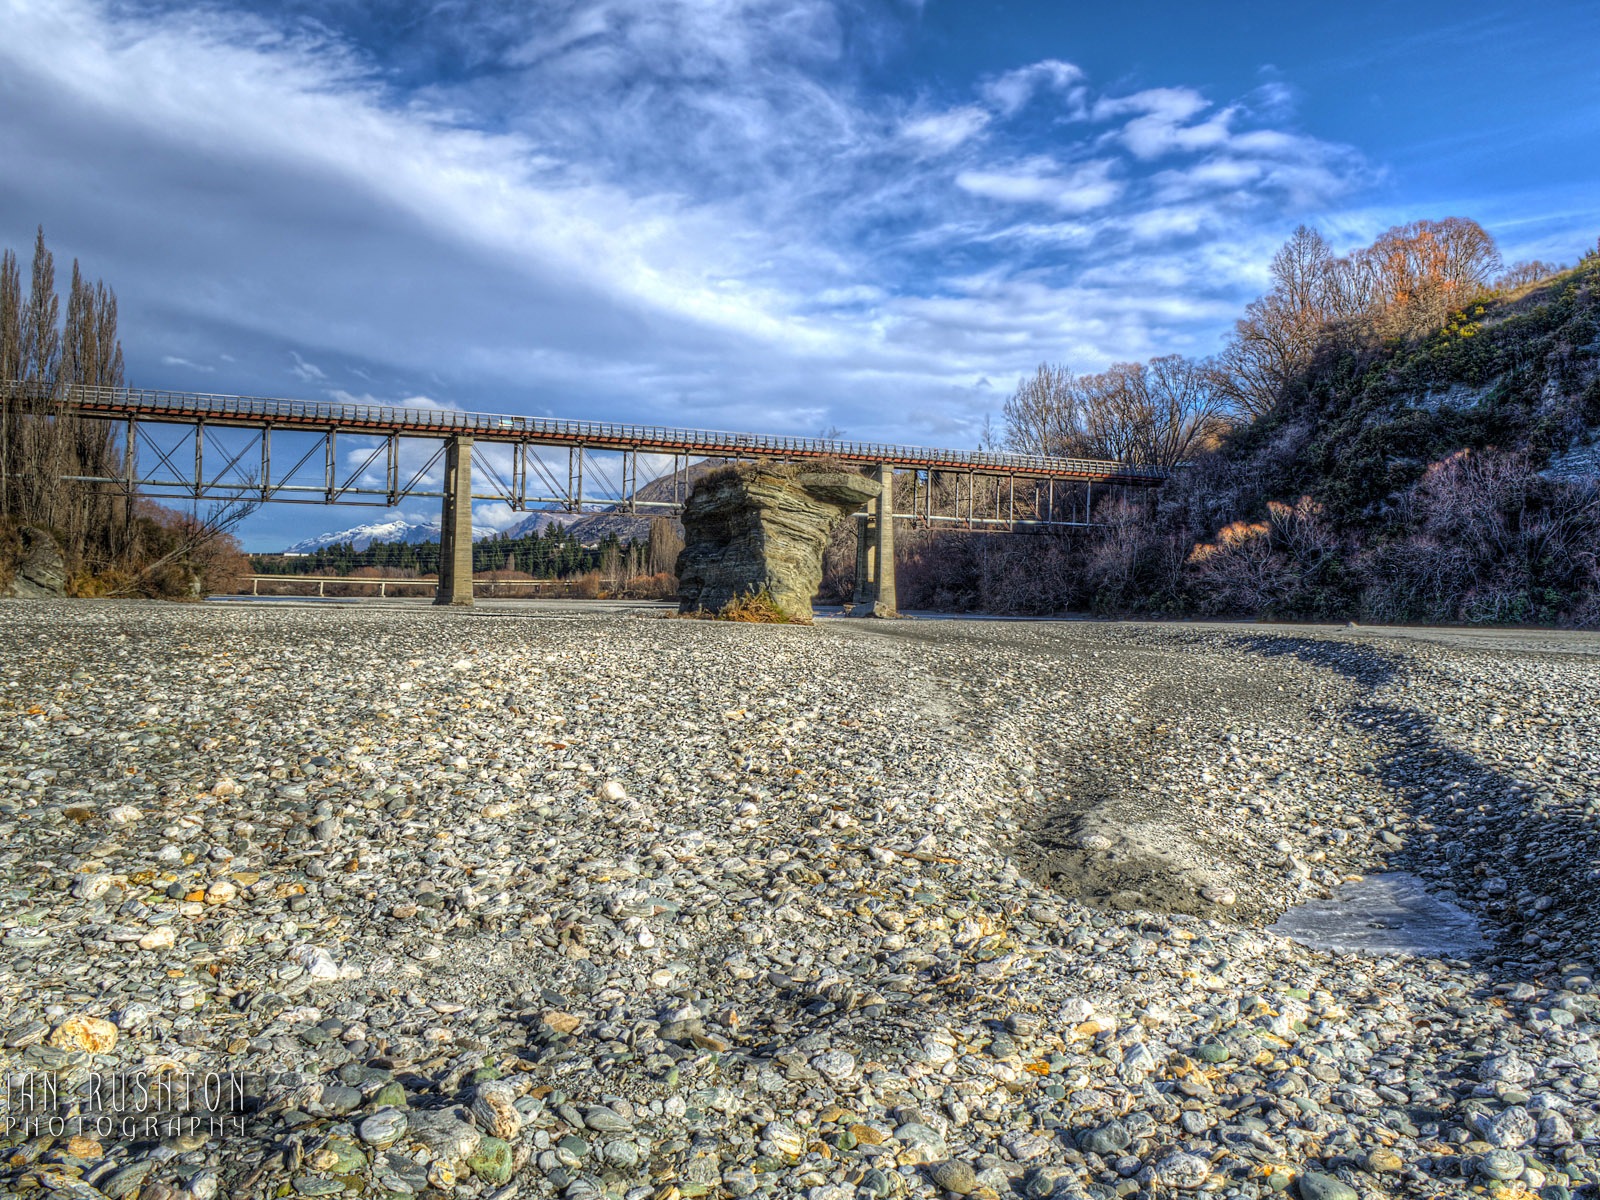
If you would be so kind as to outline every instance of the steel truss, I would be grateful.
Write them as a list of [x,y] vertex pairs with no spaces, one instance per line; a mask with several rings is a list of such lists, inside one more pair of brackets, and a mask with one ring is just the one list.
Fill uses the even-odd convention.
[[[407,499],[446,497],[440,463],[452,439],[471,439],[472,500],[499,501],[515,511],[624,512],[645,515],[676,513],[688,495],[691,463],[704,460],[828,461],[893,466],[901,477],[893,490],[897,501],[909,493],[910,507],[895,517],[928,527],[1016,532],[1088,526],[1097,484],[1147,488],[1164,481],[1163,471],[1109,461],[1060,458],[508,416],[134,389],[75,387],[47,402],[34,384],[0,383],[0,403],[38,412],[43,401],[55,410],[122,426],[123,474],[71,478],[153,497],[395,507]],[[642,499],[639,494],[650,482],[671,479],[671,493]],[[340,447],[358,445],[341,468]]]

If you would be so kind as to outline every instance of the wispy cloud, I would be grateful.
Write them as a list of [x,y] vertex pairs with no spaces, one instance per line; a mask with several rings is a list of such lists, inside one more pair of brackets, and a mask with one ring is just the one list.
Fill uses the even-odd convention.
[[205,373],[211,373],[215,371],[214,366],[193,362],[180,356],[172,355],[163,355],[160,360],[163,365],[183,368],[194,371]]
[[903,136],[932,151],[948,151],[968,141],[982,132],[994,115],[979,105],[964,105],[942,112],[908,119],[900,128]]
[[372,47],[320,27],[215,6],[142,8],[132,2],[0,0],[0,137],[9,171],[0,231],[29,230],[40,214],[120,289],[135,373],[237,359],[214,380],[242,390],[447,397],[460,406],[809,431],[834,423],[870,436],[939,435],[969,443],[991,399],[974,382],[1011,379],[1044,358],[1087,367],[1213,337],[1254,279],[1254,257],[1304,214],[1336,204],[1371,177],[1359,153],[1293,129],[1282,97],[1217,102],[1184,84],[1109,95],[1073,63],[1047,58],[940,93],[901,95],[866,87],[857,66],[864,16],[827,0],[571,0],[537,10],[460,3],[418,17],[409,53],[457,64],[449,70],[399,70]]
[[1124,185],[1112,177],[1115,164],[1109,160],[1098,160],[1066,168],[1047,157],[1034,157],[1006,170],[971,170],[961,172],[956,178],[957,187],[968,193],[1001,201],[1047,205],[1069,213],[1082,213],[1108,206],[1122,193]]
[[979,89],[982,96],[1002,114],[1008,116],[1016,113],[1042,92],[1066,96],[1075,103],[1074,108],[1080,107],[1083,92],[1073,87],[1085,78],[1082,70],[1075,65],[1050,58],[1003,73],[984,82]]

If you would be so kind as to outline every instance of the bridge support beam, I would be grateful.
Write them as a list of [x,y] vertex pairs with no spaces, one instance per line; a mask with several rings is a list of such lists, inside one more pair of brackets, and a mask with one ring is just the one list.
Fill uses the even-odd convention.
[[473,438],[465,436],[450,437],[446,444],[441,529],[439,578],[434,604],[439,605],[471,606],[473,602],[471,499],[471,459]]
[[[889,463],[875,467],[874,476],[881,486],[880,494],[872,502],[871,522],[858,517],[857,585],[856,600],[852,616],[898,617],[894,559],[893,492],[893,467]],[[862,578],[870,578],[867,594],[863,597]]]
[[856,550],[855,587],[852,605],[853,609],[864,609],[870,602],[873,594],[871,556],[869,540],[874,534],[869,513],[863,512],[855,515],[856,529]]

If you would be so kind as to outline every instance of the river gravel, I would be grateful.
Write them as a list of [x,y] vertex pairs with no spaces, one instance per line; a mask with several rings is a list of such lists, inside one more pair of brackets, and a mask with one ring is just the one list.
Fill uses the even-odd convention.
[[[560,606],[14,604],[0,605],[0,1051],[8,1080],[0,1184],[7,1194],[157,1199],[331,1195],[505,1197],[1080,1197],[1594,1195],[1600,1182],[1600,998],[1591,979],[1600,899],[1600,638],[1240,626],[822,621],[812,628],[752,627]],[[1375,870],[1413,872],[1475,914],[1493,948],[1470,961],[1316,952],[1265,930],[1286,908]]]

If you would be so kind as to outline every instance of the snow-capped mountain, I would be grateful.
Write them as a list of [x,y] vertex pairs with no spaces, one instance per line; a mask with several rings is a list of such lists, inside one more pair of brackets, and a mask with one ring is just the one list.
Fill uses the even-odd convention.
[[417,523],[398,518],[318,535],[300,541],[288,547],[286,553],[312,553],[333,545],[351,543],[357,551],[365,549],[374,542],[424,543],[439,541],[440,526],[432,523]]
[[569,525],[582,519],[579,515],[562,511],[536,511],[517,524],[507,529],[505,534],[510,537],[520,537],[544,533],[552,525]]
[[[438,542],[441,528],[437,523],[425,523],[410,521],[402,517],[363,525],[306,538],[288,547],[285,552],[291,554],[309,554],[336,544],[351,543],[357,551],[365,550],[374,542],[413,543]],[[550,524],[567,524],[579,519],[576,514],[541,510],[531,514],[521,522],[507,531],[511,536],[523,536],[543,532]],[[500,531],[482,526],[473,530],[474,541],[494,536]]]

